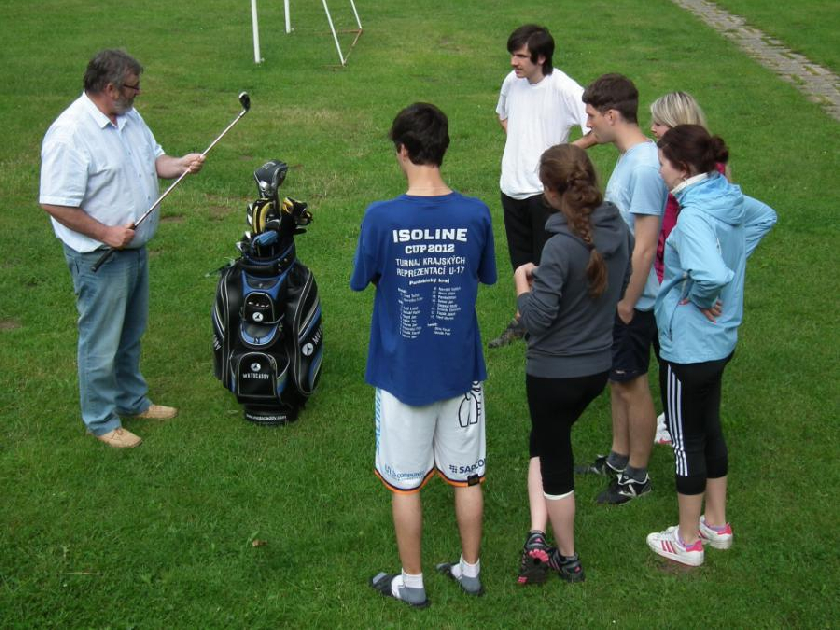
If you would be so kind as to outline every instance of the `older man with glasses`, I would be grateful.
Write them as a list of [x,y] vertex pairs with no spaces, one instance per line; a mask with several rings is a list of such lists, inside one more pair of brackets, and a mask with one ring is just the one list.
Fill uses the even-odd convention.
[[[174,407],[154,405],[148,397],[148,387],[140,371],[140,343],[147,324],[149,296],[147,244],[154,234],[158,223],[157,212],[135,229],[134,223],[158,198],[158,178],[173,179],[187,170],[195,173],[201,169],[205,156],[196,153],[177,157],[167,156],[133,105],[140,90],[141,64],[122,50],[102,50],[91,59],[84,75],[84,92],[52,124],[44,138],[39,202],[50,216],[57,238],[61,241],[73,283],[79,317],[78,370],[82,418],[88,432],[113,448],[137,447],[143,440],[122,427],[121,418],[170,419],[178,413]],[[106,246],[118,250],[96,273],[90,269]]]

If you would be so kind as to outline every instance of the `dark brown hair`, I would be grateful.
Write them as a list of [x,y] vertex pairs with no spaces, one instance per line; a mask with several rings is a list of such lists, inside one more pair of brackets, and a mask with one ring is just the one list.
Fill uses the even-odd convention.
[[728,149],[723,139],[718,136],[711,136],[705,128],[699,125],[678,125],[668,130],[658,142],[657,145],[664,155],[675,167],[683,169],[692,174],[708,173],[715,170],[715,163],[728,163]]
[[400,146],[405,146],[410,160],[414,164],[418,165],[441,166],[450,141],[448,133],[448,118],[442,111],[432,104],[419,102],[408,106],[397,114],[393,121],[390,133],[390,138],[394,144],[396,150],[400,151]]
[[627,123],[637,124],[638,105],[639,95],[637,88],[627,77],[616,73],[612,73],[603,75],[587,86],[582,97],[584,103],[590,105],[599,112],[604,113],[610,110],[618,111]]
[[518,28],[510,36],[507,43],[507,50],[512,54],[527,44],[531,57],[531,61],[536,64],[540,55],[544,56],[545,60],[541,67],[544,75],[549,75],[553,72],[552,58],[555,47],[555,43],[548,29],[544,27],[532,24],[528,24]]
[[593,236],[593,228],[590,218],[591,213],[601,205],[603,197],[598,186],[596,171],[585,151],[573,144],[563,144],[551,147],[543,153],[540,160],[539,175],[541,181],[546,189],[560,194],[560,210],[567,219],[571,231],[583,241],[590,253],[587,271],[590,297],[595,298],[599,296],[606,290],[608,281],[607,269],[602,256],[595,247]]

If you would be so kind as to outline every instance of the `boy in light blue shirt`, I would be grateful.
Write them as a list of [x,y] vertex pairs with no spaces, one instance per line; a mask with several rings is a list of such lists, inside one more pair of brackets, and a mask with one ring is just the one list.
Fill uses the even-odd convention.
[[599,143],[614,143],[620,154],[616,167],[606,187],[605,200],[614,202],[634,236],[635,242],[631,258],[632,274],[623,298],[618,302],[613,337],[613,364],[610,373],[613,434],[612,450],[608,456],[599,456],[592,464],[579,468],[578,472],[604,475],[612,478],[609,487],[596,498],[601,504],[622,504],[649,492],[652,488],[647,469],[656,427],[656,416],[647,376],[650,348],[657,338],[657,329],[653,309],[659,284],[653,266],[661,220],[667,197],[667,189],[658,172],[658,153],[656,145],[645,136],[637,122],[638,91],[630,80],[620,74],[605,74],[588,86],[583,95],[588,117],[587,123]]

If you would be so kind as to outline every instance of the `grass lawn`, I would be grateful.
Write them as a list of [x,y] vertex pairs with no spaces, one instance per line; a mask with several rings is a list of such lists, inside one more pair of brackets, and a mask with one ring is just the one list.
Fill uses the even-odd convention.
[[837,33],[840,26],[840,3],[833,0],[802,0],[795,2],[770,3],[765,0],[714,0],[714,3],[728,11],[744,17],[750,25],[781,41],[794,51],[804,55],[836,73],[840,72],[840,38]]
[[[156,0],[105,7],[89,0],[46,0],[0,6],[0,104],[5,128],[0,154],[0,249],[0,627],[515,627],[832,627],[838,586],[835,489],[838,485],[837,271],[840,246],[837,217],[838,125],[802,95],[667,0],[609,0],[541,2],[357,0],[365,32],[342,70],[319,3],[292,3],[295,32],[283,34],[282,2],[260,3],[263,65],[253,64],[247,4],[215,0],[178,3]],[[432,570],[433,563],[457,558],[458,546],[450,493],[438,480],[426,488],[424,561],[431,608],[421,613],[377,596],[365,583],[374,572],[399,570],[387,493],[373,475],[373,390],[362,381],[373,292],[351,293],[347,285],[360,220],[367,203],[405,190],[386,135],[394,113],[414,100],[431,100],[449,114],[452,142],[443,173],[457,190],[483,198],[493,210],[500,282],[479,292],[478,315],[486,340],[500,332],[515,303],[497,195],[503,138],[493,110],[509,61],[504,42],[512,29],[530,20],[547,24],[559,43],[555,64],[584,85],[609,70],[625,73],[638,83],[646,125],[648,104],[665,92],[682,88],[700,99],[713,129],[729,142],[734,179],[779,213],[779,223],[749,262],[741,342],[724,380],[723,410],[731,460],[729,515],[738,539],[730,552],[709,551],[704,567],[685,572],[652,556],[644,535],[677,522],[672,453],[657,447],[650,466],[655,492],[634,504],[613,508],[594,505],[601,480],[578,480],[577,545],[589,578],[579,586],[552,580],[542,588],[518,589],[514,572],[529,519],[525,486],[528,429],[522,345],[487,353],[488,472],[482,576],[488,595],[470,600]],[[166,423],[128,421],[145,443],[129,453],[108,449],[85,434],[78,415],[75,310],[69,275],[46,215],[37,205],[40,142],[49,124],[80,92],[84,66],[95,50],[123,46],[146,66],[138,108],[170,155],[203,149],[239,111],[237,93],[249,90],[254,108],[212,152],[201,175],[187,179],[164,203],[160,228],[151,245],[151,311],[142,364],[155,402],[180,406],[179,419]],[[298,255],[316,274],[324,304],[326,357],[321,385],[297,424],[280,429],[257,428],[242,420],[240,407],[212,376],[210,312],[217,279],[206,276],[236,254],[234,244],[245,228],[245,204],[256,196],[251,171],[273,157],[292,165],[283,191],[310,203],[316,221],[298,241]],[[582,461],[610,447],[609,401],[605,394],[591,406],[574,433],[576,454]],[[596,147],[590,152],[605,182],[617,158],[613,147]],[[354,24],[348,7],[334,1],[332,15],[340,27]]]

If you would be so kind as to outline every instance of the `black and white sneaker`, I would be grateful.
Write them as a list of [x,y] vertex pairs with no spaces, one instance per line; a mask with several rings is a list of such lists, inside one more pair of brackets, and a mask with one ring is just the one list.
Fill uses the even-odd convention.
[[598,455],[594,461],[589,464],[579,465],[575,466],[575,473],[582,474],[598,475],[613,478],[618,478],[625,469],[616,469],[609,463],[607,455]]
[[549,549],[549,558],[548,563],[550,568],[557,572],[558,576],[562,579],[569,582],[581,582],[585,580],[585,575],[579,557],[577,553],[569,557],[560,555],[558,548],[554,547]]
[[513,319],[506,327],[500,335],[489,342],[487,346],[491,349],[502,347],[508,345],[513,342],[524,337],[526,332],[524,327],[519,320]]
[[618,478],[611,480],[609,487],[599,495],[595,501],[599,504],[611,504],[616,505],[626,503],[633,499],[648,493],[652,490],[652,485],[649,476],[646,474],[643,482],[638,482],[631,478],[621,474]]

